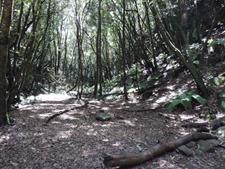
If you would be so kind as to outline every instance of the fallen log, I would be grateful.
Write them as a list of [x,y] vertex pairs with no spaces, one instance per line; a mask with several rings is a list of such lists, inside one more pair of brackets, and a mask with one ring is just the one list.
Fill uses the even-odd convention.
[[191,123],[186,123],[182,125],[182,127],[187,128],[200,128],[209,126],[209,123],[207,122],[201,123],[197,123],[189,122]]
[[208,133],[203,133],[195,132],[197,133],[190,134],[183,137],[174,141],[169,142],[164,144],[158,145],[157,145],[150,150],[142,153],[137,154],[117,155],[106,155],[104,156],[104,160],[103,162],[106,167],[115,167],[124,168],[136,166],[140,164],[144,163],[167,153],[173,151],[179,147],[188,143],[192,141],[204,140],[211,139],[217,139],[217,137]]
[[115,92],[113,93],[108,93],[101,96],[101,98],[104,98],[110,96],[115,96],[113,95],[117,96],[125,94],[122,92]]
[[64,110],[57,113],[51,116],[46,120],[45,124],[48,124],[50,121],[59,116],[73,110],[78,109],[86,108],[88,104],[88,102],[85,102],[84,105],[73,107],[74,108]]
[[225,125],[225,116],[223,117],[222,117],[213,121],[212,122],[210,125],[212,129],[212,130],[216,130],[216,129],[220,128],[220,127]]
[[215,130],[219,128],[220,127],[225,125],[225,116],[223,117],[222,117],[212,121],[212,122],[196,123],[191,122],[189,123],[183,124],[182,127],[187,128],[198,128],[196,129],[203,128],[209,128],[211,130]]
[[144,112],[155,111],[157,110],[152,108],[146,109],[132,109],[128,108],[130,109],[127,108],[126,109],[122,109],[123,111],[132,112]]

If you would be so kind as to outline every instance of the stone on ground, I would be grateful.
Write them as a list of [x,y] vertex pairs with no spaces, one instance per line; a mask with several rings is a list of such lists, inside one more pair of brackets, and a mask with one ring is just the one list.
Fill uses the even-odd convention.
[[211,139],[209,140],[202,140],[198,141],[198,150],[201,152],[206,153],[204,152],[208,152],[212,150],[214,150],[212,149],[220,145],[219,141],[215,139]]
[[184,155],[190,157],[188,156],[193,156],[194,154],[194,153],[191,149],[184,145],[182,147],[181,145],[178,149],[180,153]]
[[108,121],[112,119],[112,115],[108,113],[103,112],[105,111],[101,111],[97,113],[96,116],[96,120],[101,121]]

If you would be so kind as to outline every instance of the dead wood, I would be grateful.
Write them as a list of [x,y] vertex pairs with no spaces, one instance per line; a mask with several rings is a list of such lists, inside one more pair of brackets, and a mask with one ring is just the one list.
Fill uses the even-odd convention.
[[177,120],[177,117],[175,115],[171,114],[159,113],[159,116],[161,116],[169,120]]
[[132,109],[128,108],[130,109],[122,109],[123,111],[132,112],[145,112],[154,111],[157,110],[152,108],[146,109],[138,109],[134,110],[136,109]]
[[208,128],[212,130],[215,130],[219,128],[220,127],[225,125],[225,116],[223,117],[222,117],[218,119],[212,121],[212,122],[196,123],[190,122],[192,123],[187,123],[182,125],[182,127],[187,128],[198,128],[196,129],[203,128]]
[[201,123],[197,123],[192,122],[184,124],[183,123],[182,127],[187,128],[200,128],[209,126],[209,123],[207,122]]
[[195,132],[197,133],[190,134],[183,137],[174,141],[169,142],[164,144],[158,145],[157,145],[150,150],[142,153],[137,154],[117,155],[105,155],[104,160],[103,162],[106,167],[118,167],[123,168],[132,167],[141,164],[165,154],[169,152],[173,151],[177,148],[188,143],[192,141],[204,140],[209,139],[217,139],[217,137],[208,133],[203,133]]
[[110,96],[114,96],[115,95],[116,96],[123,95],[123,92],[113,92],[115,93],[110,93],[102,95],[101,98],[104,98]]
[[86,108],[88,104],[88,102],[85,102],[84,105],[72,107],[71,109],[67,109],[57,113],[49,117],[45,123],[46,124],[48,124],[50,121],[59,116],[73,110],[78,109]]

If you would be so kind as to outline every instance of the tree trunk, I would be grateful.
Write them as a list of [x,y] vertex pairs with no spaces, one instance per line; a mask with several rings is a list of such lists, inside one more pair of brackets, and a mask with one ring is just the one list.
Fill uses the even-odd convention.
[[126,81],[127,77],[126,72],[126,39],[125,34],[126,18],[126,0],[123,0],[123,14],[122,18],[123,16],[122,22],[123,26],[122,33],[122,51],[123,67],[123,80],[124,94],[124,98],[126,102],[128,99],[127,88]]
[[147,22],[147,26],[148,28],[149,34],[151,41],[151,47],[154,64],[154,67],[157,72],[158,68],[156,57],[155,47],[154,36],[152,32],[151,24],[150,19],[148,7],[146,2],[143,2],[143,3],[145,10]]
[[7,108],[7,79],[6,75],[7,71],[8,54],[9,47],[9,43],[10,29],[12,17],[13,7],[13,0],[5,0],[3,3],[3,7],[1,20],[0,31],[0,75],[0,125],[2,125],[6,122]]
[[205,85],[203,80],[196,68],[190,59],[186,60],[185,54],[184,56],[181,51],[175,46],[171,39],[172,39],[169,33],[166,29],[161,19],[155,6],[151,6],[151,10],[154,17],[156,23],[159,29],[161,36],[162,34],[163,39],[168,47],[173,53],[179,57],[182,62],[190,72],[191,73],[193,78],[196,83],[197,87],[204,97],[208,97],[209,96],[209,92]]
[[[102,24],[101,7],[102,0],[98,0],[98,24],[97,29],[96,46],[96,74],[95,89],[94,93],[95,97],[102,96],[102,59],[101,54],[102,44],[101,40],[102,40],[101,30]],[[98,85],[99,87],[99,92],[98,89]]]

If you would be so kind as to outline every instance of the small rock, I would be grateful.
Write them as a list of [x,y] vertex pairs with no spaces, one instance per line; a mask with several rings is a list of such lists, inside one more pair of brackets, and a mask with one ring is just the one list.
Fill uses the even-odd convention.
[[186,146],[184,145],[185,146],[181,146],[178,148],[179,152],[180,152],[185,155],[188,156],[193,156],[194,154],[192,150]]
[[12,167],[18,167],[19,164],[16,162],[10,161],[10,164],[14,166]]
[[225,138],[225,126],[221,127],[217,129],[217,134],[221,137]]
[[220,145],[220,147],[225,148],[225,142],[222,142]]
[[216,147],[220,145],[219,141],[215,139],[211,139],[209,140],[202,140],[198,141],[198,149],[202,152],[204,153],[207,152],[211,151],[214,147]]
[[112,115],[108,113],[102,112],[100,112],[96,114],[96,120],[101,121],[108,121],[112,119]]
[[189,148],[193,148],[196,144],[196,143],[192,141],[193,142],[191,142],[185,145]]
[[140,153],[141,152],[144,150],[142,146],[140,145],[142,144],[137,144],[137,147]]

